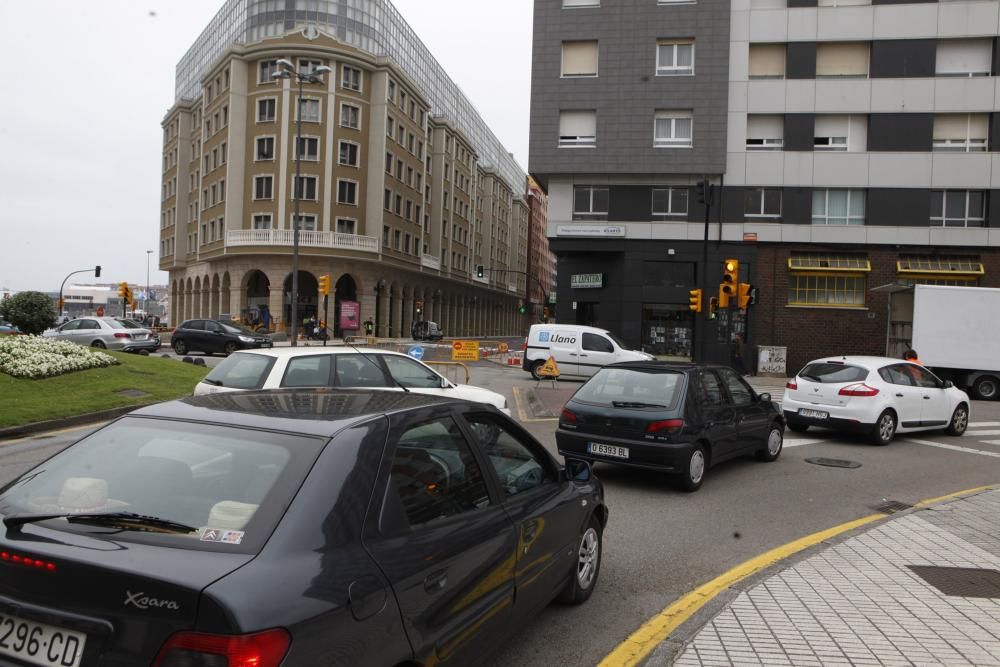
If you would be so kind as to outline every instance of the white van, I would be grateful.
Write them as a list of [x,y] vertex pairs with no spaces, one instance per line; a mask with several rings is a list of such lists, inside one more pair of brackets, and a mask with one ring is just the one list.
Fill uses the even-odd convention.
[[522,366],[523,370],[530,372],[535,379],[541,379],[538,371],[550,356],[554,358],[559,369],[560,376],[589,377],[602,367],[617,362],[655,359],[652,355],[640,351],[630,350],[612,334],[606,330],[588,326],[560,324],[534,324],[529,331]]

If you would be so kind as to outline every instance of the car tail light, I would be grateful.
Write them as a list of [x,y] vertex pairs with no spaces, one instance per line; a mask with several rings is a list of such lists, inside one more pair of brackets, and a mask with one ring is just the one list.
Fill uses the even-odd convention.
[[875,396],[879,393],[878,389],[867,385],[863,383],[856,383],[858,384],[849,385],[844,387],[839,390],[838,394],[842,396],[847,396],[870,397]]
[[684,428],[684,423],[683,419],[669,419],[667,420],[663,420],[655,421],[649,424],[646,429],[647,433],[659,434],[664,433],[671,434],[680,432]]
[[44,570],[53,572],[57,569],[54,563],[37,559],[6,551],[0,552],[0,562],[4,562],[29,568],[39,570]]
[[560,414],[560,420],[567,422],[576,423],[578,420],[577,415],[568,409],[563,407]]
[[116,338],[131,338],[131,334],[122,332],[118,332],[120,333],[115,333],[114,336]]
[[277,667],[282,662],[290,644],[290,637],[287,631],[279,628],[257,633],[244,635],[219,635],[191,632],[179,632],[172,635],[161,648],[153,667]]
[[792,379],[787,382],[785,388],[791,390],[797,390],[797,383],[796,379]]

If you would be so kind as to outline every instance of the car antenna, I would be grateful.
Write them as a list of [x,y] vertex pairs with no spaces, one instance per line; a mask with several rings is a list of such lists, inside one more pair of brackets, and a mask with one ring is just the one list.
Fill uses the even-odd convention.
[[405,392],[410,394],[410,390],[401,383],[389,372],[385,370],[380,366],[370,357],[361,350],[351,343],[350,343],[345,336],[344,344],[348,346],[378,368],[385,375]]

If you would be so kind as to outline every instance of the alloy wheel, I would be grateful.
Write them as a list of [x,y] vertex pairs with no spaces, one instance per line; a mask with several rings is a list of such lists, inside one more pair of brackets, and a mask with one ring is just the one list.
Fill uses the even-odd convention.
[[696,449],[691,455],[689,463],[689,477],[692,483],[697,484],[700,482],[704,474],[705,468],[705,461],[704,454],[700,449]]
[[579,549],[578,556],[577,578],[580,588],[586,590],[592,585],[597,571],[598,563],[600,557],[599,546],[599,538],[594,527],[590,526],[582,537]]
[[779,452],[781,450],[783,438],[781,430],[774,428],[769,433],[767,445],[769,455],[776,456]]
[[893,437],[895,428],[894,419],[891,414],[887,413],[881,417],[879,424],[879,435],[883,441],[889,441]]

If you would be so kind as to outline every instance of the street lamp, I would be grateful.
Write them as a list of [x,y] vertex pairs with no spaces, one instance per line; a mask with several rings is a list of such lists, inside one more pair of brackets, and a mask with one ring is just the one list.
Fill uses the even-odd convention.
[[143,310],[147,317],[148,315],[148,303],[150,287],[149,268],[149,264],[150,256],[153,252],[153,250],[147,250],[146,253],[147,257],[146,268],[146,290],[144,294],[143,305]]
[[300,170],[301,153],[302,89],[303,83],[322,83],[321,75],[332,71],[330,67],[324,66],[317,67],[308,73],[299,72],[290,60],[284,58],[277,60],[278,70],[271,75],[276,79],[295,79],[298,85],[297,92],[297,100],[295,156],[296,168],[295,180],[293,188],[293,196],[295,200],[295,210],[293,220],[293,250],[292,271],[291,324],[290,334],[292,347],[297,347],[298,309],[299,237],[300,213],[300,201],[303,193],[301,185]]

